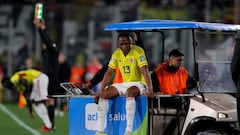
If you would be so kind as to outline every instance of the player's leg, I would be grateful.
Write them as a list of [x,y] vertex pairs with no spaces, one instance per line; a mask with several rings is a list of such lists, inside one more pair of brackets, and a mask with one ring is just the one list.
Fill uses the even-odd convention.
[[132,133],[133,123],[135,113],[136,109],[136,102],[135,97],[143,93],[146,87],[144,87],[146,86],[140,83],[136,83],[132,84],[130,82],[130,87],[127,89],[126,94],[126,117],[127,123],[125,131],[125,135],[131,134]]
[[52,123],[50,121],[46,107],[44,103],[43,103],[44,101],[40,102],[33,103],[33,107],[36,112],[40,118],[41,118],[44,123],[44,125],[47,129],[45,130],[51,130],[52,126]]
[[96,135],[98,135],[104,133],[104,128],[106,121],[106,117],[109,107],[108,99],[113,98],[111,97],[115,97],[119,95],[117,89],[115,87],[111,86],[107,88],[106,89],[106,90],[101,93],[100,93],[99,97],[98,106],[97,112],[98,110],[98,118],[97,127],[97,131]]
[[30,98],[32,100],[34,100],[33,104],[33,108],[34,108],[36,112],[43,121],[45,126],[50,130],[52,126],[52,123],[50,121],[47,110],[45,105],[45,101],[49,98],[47,98],[48,93],[47,91],[48,81],[48,77],[46,75],[42,74],[40,76],[33,81],[33,86]]
[[[55,99],[53,98],[49,98],[47,101],[47,108],[49,117],[51,122],[52,122],[53,126],[54,129],[55,124],[54,126],[55,111]],[[55,90],[57,90],[57,84],[58,86],[57,81],[57,80],[55,76],[51,74],[48,75],[49,80],[48,91],[48,95],[53,95],[55,94]]]

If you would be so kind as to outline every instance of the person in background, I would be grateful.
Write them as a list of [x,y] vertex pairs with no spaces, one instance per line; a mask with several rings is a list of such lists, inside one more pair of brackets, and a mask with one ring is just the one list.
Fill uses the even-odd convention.
[[[59,83],[68,82],[69,82],[69,80],[71,73],[70,65],[68,63],[65,56],[61,51],[58,58],[59,64],[58,77]],[[66,108],[67,104],[66,105],[67,99],[65,98],[57,98],[57,101],[55,103],[57,108],[58,104],[60,104],[59,112],[56,107],[56,109],[55,113],[60,116],[64,116],[64,108]],[[57,94],[61,95],[65,95],[66,93],[66,92],[59,84],[59,90],[58,88]]]
[[[4,76],[4,71],[1,60],[0,63],[0,80],[1,82]],[[0,85],[0,103],[2,103],[3,99],[3,88],[1,83]]]
[[[196,82],[195,84],[193,84],[194,80],[189,75],[187,71],[183,66],[182,68],[182,63],[184,59],[184,55],[181,51],[177,49],[174,49],[170,51],[169,56],[169,60],[166,62],[164,62],[158,66],[154,69],[152,74],[151,75],[153,88],[155,93],[158,95],[161,94],[184,94],[188,92],[188,88],[196,86]],[[189,102],[189,98],[181,99],[183,98],[167,97],[161,97],[160,102],[162,107],[166,108],[181,109],[182,104],[183,105],[187,105],[188,104],[184,104]],[[174,134],[174,129],[175,129],[177,125],[176,124],[178,119],[177,118],[172,118],[164,131],[163,130],[164,134]],[[154,100],[153,102],[154,106],[157,106],[158,101]],[[187,106],[184,106],[184,109],[187,109]]]
[[158,90],[156,92],[156,94],[182,94],[186,92],[187,88],[187,84],[188,74],[187,70],[183,67],[181,66],[184,59],[184,55],[181,51],[177,49],[173,49],[169,54],[169,61],[163,63],[154,69],[152,74],[153,78],[157,78],[152,80],[154,80],[153,83],[154,90]]
[[182,94],[187,93],[188,88],[195,86],[197,84],[194,84],[194,78],[190,77],[187,70],[183,67],[182,68],[182,63],[184,59],[184,54],[178,49],[174,49],[170,51],[169,56],[169,61],[165,62],[164,62],[158,66],[154,69],[152,74],[151,75],[153,86],[154,92],[157,94]]
[[84,76],[86,71],[84,59],[85,58],[84,55],[80,54],[77,55],[74,65],[71,67],[71,71],[70,80],[68,81],[73,82],[79,82],[83,83],[85,80],[84,81]]
[[24,63],[27,58],[30,57],[30,51],[31,53],[30,46],[30,38],[26,35],[23,36],[23,41],[24,43],[22,47],[20,48],[19,49],[17,52],[15,60],[17,68],[16,70],[20,70],[18,69],[22,70],[25,65],[24,64],[26,63]]
[[55,109],[55,99],[52,97],[51,96],[56,94],[57,89],[59,88],[58,85],[59,85],[58,80],[57,73],[58,75],[58,69],[59,65],[58,60],[59,51],[57,46],[56,45],[49,37],[46,31],[46,29],[45,20],[43,19],[39,20],[35,18],[33,22],[39,33],[42,41],[43,41],[42,48],[43,66],[43,72],[46,73],[49,79],[48,92],[50,98],[48,100],[48,111],[50,119],[53,125],[53,130],[55,125],[54,122],[55,113],[54,115]]
[[[97,56],[93,56],[88,63],[86,68],[85,81],[88,82],[92,79],[97,72],[101,69],[103,65],[101,64],[98,57]],[[92,88],[92,89],[95,93],[100,87],[100,83],[99,83],[93,87]]]
[[24,61],[24,66],[23,64],[20,68],[20,70],[32,69],[36,67],[33,66],[33,61],[31,57],[27,57]]
[[10,77],[4,77],[2,80],[2,84],[4,87],[12,90],[13,89],[17,90],[19,93],[23,93],[27,100],[27,105],[29,110],[30,118],[34,118],[32,107],[33,107],[36,112],[42,120],[44,124],[42,128],[39,130],[42,132],[47,132],[52,130],[52,124],[49,118],[45,104],[48,98],[47,96],[48,94],[48,90],[47,90],[49,82],[47,75],[37,70],[30,69],[28,70],[22,70],[15,73]]
[[[103,79],[101,88],[95,96],[95,99],[99,99],[98,102],[98,114],[97,131],[96,135],[100,135],[104,134],[104,127],[107,113],[109,105],[108,104],[108,99],[116,97],[122,95],[126,95],[126,117],[127,123],[125,131],[125,135],[129,135],[132,133],[133,121],[134,116],[136,108],[136,104],[135,97],[140,95],[145,94],[150,97],[154,97],[154,93],[153,93],[151,80],[148,68],[148,63],[145,54],[144,50],[139,46],[131,45],[131,42],[129,34],[123,33],[124,34],[119,34],[118,39],[118,47],[113,53],[110,62],[109,60],[108,68],[105,74]],[[111,78],[115,71],[118,66],[119,70],[122,76],[123,82],[121,83],[117,83],[113,84],[108,87],[107,86],[111,79]]]
[[31,57],[27,57],[29,58],[26,58],[24,62],[25,64],[25,69],[32,69],[33,67],[33,61]]

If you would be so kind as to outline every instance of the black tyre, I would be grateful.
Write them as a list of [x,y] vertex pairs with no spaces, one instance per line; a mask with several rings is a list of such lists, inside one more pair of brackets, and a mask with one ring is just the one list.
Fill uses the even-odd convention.
[[198,123],[193,126],[190,130],[189,135],[234,135],[233,131],[232,133],[231,131],[232,131],[230,126],[228,125],[230,124],[224,123],[218,123],[210,121],[202,121]]
[[229,134],[224,131],[219,129],[205,129],[207,130],[197,132],[196,135],[227,135]]

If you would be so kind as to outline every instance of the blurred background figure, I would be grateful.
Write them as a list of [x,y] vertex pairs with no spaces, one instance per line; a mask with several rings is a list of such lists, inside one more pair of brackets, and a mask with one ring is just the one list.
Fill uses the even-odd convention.
[[24,35],[23,39],[23,43],[22,48],[21,46],[17,52],[16,57],[15,63],[16,61],[16,65],[18,69],[15,70],[20,70],[25,69],[22,67],[25,67],[25,60],[30,57],[31,53],[30,44],[30,37],[29,37],[26,35]]
[[33,67],[33,61],[31,57],[27,57],[29,58],[26,58],[24,64],[25,62],[25,68],[28,69],[32,69]]
[[78,54],[75,61],[74,65],[71,67],[71,71],[70,82],[84,82],[85,68],[84,56],[82,54]]
[[[58,60],[59,64],[58,77],[59,84],[59,88],[57,92],[58,95],[65,95],[66,93],[66,92],[60,85],[60,83],[67,82],[69,82],[70,77],[71,73],[71,69],[70,66],[67,61],[65,56],[61,51],[59,54]],[[56,110],[55,111],[55,115],[62,116],[64,116],[64,111],[67,111],[67,99],[65,98],[56,98],[55,104],[56,106],[55,105]]]
[[35,68],[33,63],[33,59],[31,57],[27,57],[24,61],[24,65],[22,65],[20,66],[20,70],[32,69]]
[[[0,80],[1,82],[4,75],[3,66],[2,68],[2,64],[0,61]],[[3,99],[3,87],[1,83],[0,84],[0,103],[2,103]]]
[[[86,68],[86,73],[85,78],[86,82],[89,82],[94,76],[102,67],[103,66],[100,62],[99,58],[97,56],[93,56],[88,63],[87,67]],[[95,92],[100,88],[101,84],[102,83],[99,83],[91,89]]]

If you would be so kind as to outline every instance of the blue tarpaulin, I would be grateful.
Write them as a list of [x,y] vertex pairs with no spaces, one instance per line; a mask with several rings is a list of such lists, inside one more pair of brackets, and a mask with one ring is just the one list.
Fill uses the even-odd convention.
[[200,29],[211,30],[230,31],[236,31],[240,30],[240,25],[232,24],[214,23],[201,22],[185,21],[166,20],[137,20],[139,21],[134,21],[118,23],[114,23],[110,24],[105,27],[105,30],[120,30],[118,31],[125,30],[148,30],[152,31],[155,30],[174,29]]

